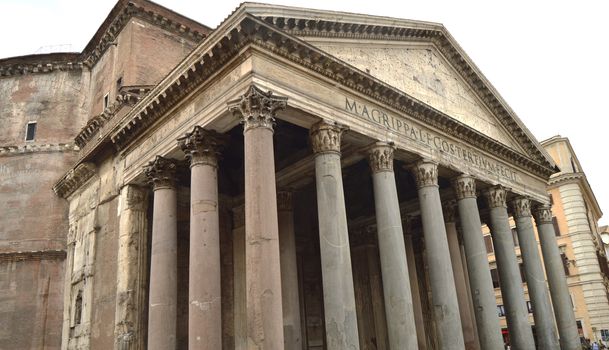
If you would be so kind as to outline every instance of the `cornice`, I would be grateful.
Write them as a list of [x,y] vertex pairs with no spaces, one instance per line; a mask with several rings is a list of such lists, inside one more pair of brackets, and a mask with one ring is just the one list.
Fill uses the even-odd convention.
[[45,73],[49,73],[59,71],[69,71],[82,70],[83,66],[80,53],[54,53],[50,54],[40,54],[0,59],[0,77],[6,77],[19,76],[28,74]]
[[[412,21],[396,20],[397,24],[389,25],[378,25],[367,23],[354,23],[290,17],[270,17],[264,17],[265,22],[270,23],[289,34],[304,37],[343,38],[363,40],[368,39],[394,41],[417,41],[433,43],[467,83],[474,88],[473,90],[493,114],[497,116],[502,124],[531,157],[548,167],[554,166],[535,143],[531,141],[532,135],[520,121],[486,79],[458,46],[443,26],[435,24],[419,23],[409,23]],[[410,25],[414,27],[403,27],[402,24]]]
[[100,114],[91,118],[74,139],[75,143],[82,149],[86,144],[90,142],[101,128],[124,106],[133,106],[147,93],[151,90],[152,86],[125,86],[121,88],[114,102]]
[[291,36],[248,14],[244,14],[239,21],[225,21],[230,28],[219,28],[214,32],[215,37],[197,49],[165,79],[129,113],[120,121],[111,133],[110,138],[119,150],[135,139],[148,126],[160,118],[183,97],[191,92],[247,46],[260,48],[289,60],[324,76],[372,99],[389,106],[424,123],[508,161],[546,179],[555,171],[540,153],[541,161],[529,158],[393,87],[331,56],[300,39]]
[[64,152],[76,152],[80,149],[73,144],[67,143],[59,143],[57,144],[27,144],[19,146],[0,146],[0,157],[11,156],[33,153],[41,153]]
[[8,262],[29,261],[52,260],[64,260],[66,257],[66,250],[38,250],[36,251],[28,251],[6,252],[0,252],[0,263]]
[[[56,53],[37,55],[31,55],[0,59],[0,77],[4,77],[37,73],[48,73],[56,71],[82,70],[83,66],[89,68],[93,67],[110,46],[115,44],[115,40],[124,27],[135,17],[150,23],[184,39],[196,43],[202,42],[208,35],[194,28],[195,22],[173,12],[149,1],[119,1],[106,19],[98,31],[81,53]],[[174,14],[173,18],[169,18],[162,13],[163,11]],[[181,21],[175,17],[183,17]],[[190,25],[184,24],[189,22]]]
[[88,67],[94,66],[109,47],[114,44],[116,37],[129,21],[132,17],[137,17],[176,35],[196,43],[201,43],[207,36],[195,29],[168,18],[154,11],[139,4],[129,1],[125,7],[119,12],[105,30],[100,36],[97,44],[89,43],[83,52],[82,59],[83,63]]
[[557,176],[554,176],[549,179],[548,184],[550,187],[554,187],[558,186],[562,184],[571,183],[577,183],[581,180],[586,178],[585,177],[584,173],[564,173]]
[[66,198],[72,194],[76,190],[92,177],[96,174],[96,168],[94,164],[90,163],[82,163],[77,166],[69,171],[53,186],[53,190],[59,197]]

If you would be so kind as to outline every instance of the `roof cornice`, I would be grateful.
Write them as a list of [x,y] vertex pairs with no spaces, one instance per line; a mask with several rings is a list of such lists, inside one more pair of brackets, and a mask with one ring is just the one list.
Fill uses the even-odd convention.
[[598,202],[594,193],[586,177],[585,173],[581,172],[574,173],[564,173],[551,177],[548,183],[548,189],[558,188],[562,185],[571,183],[579,185],[584,195],[588,198],[588,202],[592,204],[592,209],[594,210],[594,214],[600,219],[602,217],[603,213]]
[[[340,16],[340,20],[332,21],[325,20],[318,16],[306,14],[300,14],[301,10],[286,8],[278,12],[279,16],[265,15],[265,7],[249,5],[266,22],[292,35],[304,37],[326,37],[356,39],[366,39],[396,41],[415,41],[428,42],[434,44],[476,94],[495,116],[529,156],[549,167],[556,166],[553,161],[532,134],[503,99],[445,28],[439,24],[407,20],[351,14]],[[375,24],[375,19],[379,19],[382,24]],[[358,22],[348,22],[350,19]]]
[[371,98],[390,106],[427,124],[518,165],[546,179],[556,170],[543,156],[532,159],[525,156],[399,90],[333,57],[311,45],[249,14],[237,11],[235,17],[227,19],[207,40],[188,57],[129,112],[115,127],[111,132],[110,138],[117,148],[121,149],[138,137],[146,127],[157,121],[162,115],[229,61],[247,45],[261,48],[290,60]]
[[195,43],[200,43],[206,38],[211,29],[150,1],[144,0],[119,0],[105,20],[81,53],[56,53],[15,57],[0,59],[0,77],[20,75],[35,73],[49,73],[55,71],[63,71],[80,69],[84,66],[90,68],[94,66],[109,47],[115,43],[116,38],[133,17],[139,18],[176,35]]

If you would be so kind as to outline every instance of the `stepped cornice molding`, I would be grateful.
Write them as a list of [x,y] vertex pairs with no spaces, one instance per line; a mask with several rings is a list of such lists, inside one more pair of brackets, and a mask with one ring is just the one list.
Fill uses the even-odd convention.
[[39,54],[0,59],[0,77],[5,77],[37,73],[47,73],[58,71],[80,70],[84,67],[91,68],[97,63],[109,47],[116,44],[115,39],[132,18],[138,18],[191,42],[200,43],[208,36],[194,28],[196,22],[182,17],[182,22],[177,18],[169,18],[162,13],[165,9],[158,5],[147,1],[142,1],[140,5],[137,1],[120,0],[97,32],[81,53],[63,53]]
[[69,143],[59,143],[57,144],[28,144],[17,146],[10,145],[6,146],[0,146],[0,157],[6,156],[10,156],[26,154],[33,153],[42,153],[65,152],[76,152],[80,149],[76,145]]
[[91,141],[98,132],[122,107],[127,106],[133,107],[143,96],[151,90],[152,86],[125,86],[121,88],[114,102],[107,107],[102,113],[91,118],[74,139],[75,143],[82,149],[87,144]]
[[510,148],[391,86],[331,56],[309,44],[282,31],[263,21],[248,14],[243,14],[241,19],[228,19],[212,33],[206,42],[196,49],[171,73],[164,79],[121,120],[111,133],[110,139],[120,151],[141,134],[146,127],[162,118],[164,113],[177,104],[179,100],[187,95],[209,78],[227,62],[243,52],[243,48],[249,45],[280,56],[322,75],[372,99],[395,109],[422,122],[520,167],[545,179],[555,172],[554,166],[541,155],[532,159]]
[[94,164],[90,163],[82,163],[69,171],[53,186],[53,190],[59,197],[66,198],[76,191],[80,187],[87,181],[96,174],[96,168]]
[[26,251],[4,252],[0,252],[0,263],[7,262],[32,261],[49,260],[63,260],[66,258],[67,254],[65,250],[38,250],[34,251]]
[[[284,14],[280,16],[261,16],[264,20],[289,34],[302,37],[338,38],[362,40],[373,40],[421,42],[433,44],[452,65],[468,85],[473,87],[473,90],[494,115],[498,117],[503,126],[525,150],[527,154],[542,163],[547,163],[548,166],[554,166],[553,162],[545,156],[539,145],[532,142],[533,136],[490,83],[442,25],[438,24],[397,19],[389,19],[380,17],[356,15],[340,16],[340,20],[325,20],[309,18],[304,18],[296,14],[297,10],[287,11],[282,13],[294,13],[288,17]],[[378,21],[384,24],[373,24],[372,21]]]

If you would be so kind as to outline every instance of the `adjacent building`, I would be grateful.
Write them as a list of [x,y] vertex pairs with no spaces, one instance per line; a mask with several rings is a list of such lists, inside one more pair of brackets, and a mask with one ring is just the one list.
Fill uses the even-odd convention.
[[[516,348],[577,349],[580,342],[568,284],[576,283],[564,267],[546,187],[563,164],[553,160],[442,25],[426,22],[244,2],[213,30],[147,0],[119,1],[82,53],[27,56],[0,60],[0,133],[1,205],[10,210],[0,218],[0,347],[23,349],[498,349],[505,347],[481,223],[490,226],[509,343]],[[599,295],[597,273],[581,291],[590,301]],[[576,219],[571,240],[585,231]],[[528,300],[534,313],[535,333],[531,330]],[[600,311],[590,323],[603,328]],[[573,246],[573,255],[593,256]],[[514,249],[514,222],[520,249]],[[528,282],[521,284],[521,269]]]

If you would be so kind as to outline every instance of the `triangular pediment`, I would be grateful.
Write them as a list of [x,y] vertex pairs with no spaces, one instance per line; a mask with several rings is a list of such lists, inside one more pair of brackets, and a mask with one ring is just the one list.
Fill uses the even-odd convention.
[[406,43],[376,43],[372,41],[364,42],[353,40],[331,42],[313,40],[312,44],[347,63],[404,92],[457,120],[482,133],[521,153],[526,153],[505,129],[500,122],[486,107],[467,83],[463,81],[459,75],[439,52],[431,45],[414,45]]

